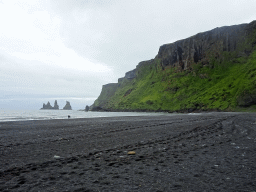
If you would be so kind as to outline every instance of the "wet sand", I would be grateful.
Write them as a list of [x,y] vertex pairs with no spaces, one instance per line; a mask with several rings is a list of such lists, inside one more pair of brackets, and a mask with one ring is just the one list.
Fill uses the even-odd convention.
[[[256,191],[256,113],[219,113],[215,112],[196,115],[155,116],[141,117],[120,117],[85,119],[50,120],[38,121],[0,122],[0,191],[128,191],[208,191]],[[129,155],[128,151],[134,151],[135,155]]]

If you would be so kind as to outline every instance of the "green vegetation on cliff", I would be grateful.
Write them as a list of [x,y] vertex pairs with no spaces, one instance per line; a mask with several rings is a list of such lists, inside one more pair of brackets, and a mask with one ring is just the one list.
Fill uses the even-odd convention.
[[163,58],[157,56],[154,60],[142,63],[137,66],[135,71],[136,77],[132,79],[123,78],[118,84],[111,84],[110,88],[103,86],[102,92],[98,99],[94,102],[94,107],[99,107],[105,110],[124,111],[130,110],[153,111],[182,111],[205,110],[219,110],[232,111],[247,110],[256,111],[256,30],[252,27],[246,30],[246,35],[243,41],[237,41],[236,47],[231,52],[222,47],[215,51],[208,49],[201,55],[205,55],[200,59],[192,62],[185,70],[179,66],[181,60],[175,65],[168,64],[163,66]]

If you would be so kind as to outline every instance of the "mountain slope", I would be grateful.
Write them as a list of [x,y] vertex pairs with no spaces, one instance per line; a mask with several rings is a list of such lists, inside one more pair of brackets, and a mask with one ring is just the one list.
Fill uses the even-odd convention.
[[126,73],[125,78],[120,78],[116,84],[112,84],[104,85],[100,95],[93,105],[92,110],[125,111],[171,111],[218,110],[225,110],[227,111],[248,109],[252,110],[256,109],[256,21],[250,22],[252,23],[218,28],[202,33],[193,36],[170,44],[162,45],[159,50],[158,54],[154,59],[142,62],[137,65],[136,69]]

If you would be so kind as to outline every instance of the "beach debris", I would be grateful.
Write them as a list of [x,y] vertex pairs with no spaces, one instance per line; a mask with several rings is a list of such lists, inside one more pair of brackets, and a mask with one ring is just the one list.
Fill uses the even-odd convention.
[[62,157],[55,155],[54,156],[55,159],[60,159]]
[[128,155],[135,155],[137,153],[134,151],[130,151],[129,150]]

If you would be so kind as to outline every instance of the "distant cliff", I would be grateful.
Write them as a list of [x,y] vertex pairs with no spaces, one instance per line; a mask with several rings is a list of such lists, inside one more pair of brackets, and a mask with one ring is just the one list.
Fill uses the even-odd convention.
[[247,107],[256,108],[256,24],[256,20],[248,24],[245,24],[216,28],[212,30],[200,33],[185,39],[161,46],[157,55],[154,59],[147,61],[140,62],[134,70],[127,72],[123,78],[118,79],[118,83],[104,84],[100,95],[91,108],[95,110],[120,111],[183,111],[206,110],[236,110]]
[[98,111],[103,109],[101,108],[105,108],[105,104],[109,101],[109,97],[110,98],[114,95],[116,90],[118,86],[118,83],[110,83],[112,84],[107,84],[102,86],[102,90],[100,95],[96,101],[95,101],[93,106],[92,111]]

